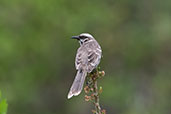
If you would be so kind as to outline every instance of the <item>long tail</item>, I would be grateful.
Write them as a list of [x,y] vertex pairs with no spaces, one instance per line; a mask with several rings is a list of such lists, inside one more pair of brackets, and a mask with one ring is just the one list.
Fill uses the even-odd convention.
[[80,94],[82,90],[84,84],[85,78],[87,74],[87,72],[81,69],[79,71],[78,69],[76,76],[72,85],[68,94],[68,98],[69,100],[72,96],[76,96]]

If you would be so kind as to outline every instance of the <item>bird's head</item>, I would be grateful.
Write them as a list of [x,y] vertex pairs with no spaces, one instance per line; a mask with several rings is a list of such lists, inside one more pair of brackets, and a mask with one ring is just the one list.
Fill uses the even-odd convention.
[[87,33],[83,33],[77,36],[72,36],[72,39],[76,39],[79,40],[80,44],[81,45],[88,41],[92,39],[94,39],[94,38],[91,34]]

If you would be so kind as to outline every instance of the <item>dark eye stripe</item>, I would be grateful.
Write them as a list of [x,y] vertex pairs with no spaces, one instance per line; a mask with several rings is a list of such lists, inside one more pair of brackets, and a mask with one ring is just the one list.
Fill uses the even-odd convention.
[[89,39],[85,39],[84,42],[87,42],[88,40]]
[[80,36],[81,39],[89,38],[87,36]]

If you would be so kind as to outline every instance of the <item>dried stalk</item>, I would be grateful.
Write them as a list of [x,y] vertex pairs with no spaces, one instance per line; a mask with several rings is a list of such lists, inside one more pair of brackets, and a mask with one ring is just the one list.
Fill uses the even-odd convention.
[[92,110],[93,114],[106,114],[106,111],[101,109],[101,107],[99,101],[99,99],[100,101],[99,96],[102,92],[102,88],[101,86],[98,90],[97,80],[100,78],[104,77],[105,74],[104,71],[98,71],[96,68],[94,71],[87,76],[87,85],[84,89],[86,94],[85,97],[85,101],[90,101],[94,104],[95,110]]
[[93,83],[94,96],[95,100],[94,99],[95,102],[94,103],[96,111],[96,114],[100,114],[101,112],[101,108],[99,102],[99,96],[98,91],[97,80],[94,80]]

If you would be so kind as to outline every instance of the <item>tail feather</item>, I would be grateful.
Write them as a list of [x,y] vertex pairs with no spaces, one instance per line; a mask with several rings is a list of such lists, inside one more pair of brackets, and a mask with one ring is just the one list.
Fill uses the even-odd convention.
[[69,100],[72,96],[76,96],[80,94],[82,90],[84,84],[85,78],[87,74],[87,72],[83,70],[78,70],[76,76],[72,85],[68,94],[68,98]]

